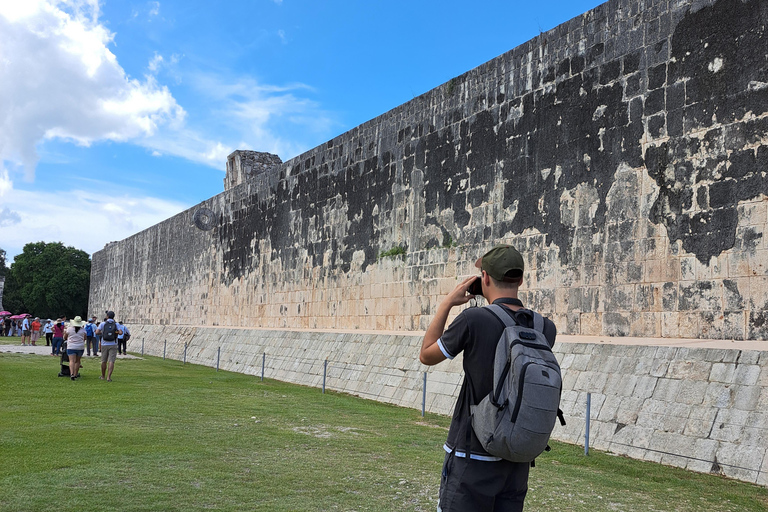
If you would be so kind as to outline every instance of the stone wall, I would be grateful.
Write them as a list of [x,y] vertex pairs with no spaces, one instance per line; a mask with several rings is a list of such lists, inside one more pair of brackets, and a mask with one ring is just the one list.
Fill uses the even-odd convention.
[[276,155],[269,153],[245,150],[236,150],[228,156],[226,166],[226,172],[224,182],[224,189],[225,191],[244,182],[260,174],[272,171],[277,168],[282,164],[282,160]]
[[[562,406],[568,425],[555,427],[553,438],[583,445],[586,421],[586,393],[591,393],[590,447],[701,472],[710,472],[768,486],[768,352],[738,350],[591,344],[559,342],[554,348],[563,370]],[[370,332],[331,332],[159,326],[132,326],[133,335],[128,350],[140,352],[143,344],[146,353],[182,361],[186,344],[186,362],[215,367],[218,361],[221,369],[261,376],[263,363],[266,377],[320,388],[323,384],[324,361],[328,359],[326,388],[419,410],[422,406],[423,376],[427,371],[426,410],[451,415],[463,378],[461,357],[427,368],[417,361],[422,337],[407,333],[389,334]]]
[[5,278],[4,276],[0,276],[0,311],[4,310],[2,299],[3,298],[3,294]]
[[768,91],[765,28],[768,21],[768,3],[760,0],[612,0],[470,71],[267,172],[259,174],[185,212],[93,255],[90,311],[116,310],[128,322],[147,324],[409,330],[425,328],[442,294],[454,287],[457,276],[475,272],[470,264],[484,251],[500,242],[513,242],[528,260],[522,300],[552,317],[562,333],[589,335],[748,339],[768,339],[768,251],[764,239],[768,217]]

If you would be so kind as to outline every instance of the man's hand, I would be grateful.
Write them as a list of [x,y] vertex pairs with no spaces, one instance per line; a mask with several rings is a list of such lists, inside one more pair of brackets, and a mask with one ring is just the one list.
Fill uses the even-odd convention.
[[469,287],[473,281],[478,277],[472,276],[462,281],[450,292],[443,298],[442,303],[448,303],[450,308],[458,305],[462,305],[466,303],[474,297],[474,295],[467,295]]
[[476,275],[463,280],[450,292],[443,298],[437,309],[436,314],[429,326],[424,336],[420,353],[419,358],[422,363],[426,365],[434,365],[446,359],[445,355],[442,351],[437,343],[443,332],[451,309],[455,306],[464,304],[474,297],[474,295],[467,295],[470,284],[476,279]]

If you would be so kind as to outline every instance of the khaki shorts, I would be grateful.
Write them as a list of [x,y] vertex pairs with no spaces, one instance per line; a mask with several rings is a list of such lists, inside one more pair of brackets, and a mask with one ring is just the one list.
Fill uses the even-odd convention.
[[117,345],[102,345],[101,361],[102,363],[106,362],[110,362],[114,363],[116,359],[117,355]]

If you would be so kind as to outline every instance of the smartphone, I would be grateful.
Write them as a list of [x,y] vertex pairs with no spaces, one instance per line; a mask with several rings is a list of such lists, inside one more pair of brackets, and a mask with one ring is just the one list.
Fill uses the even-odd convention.
[[470,285],[468,289],[468,293],[472,295],[476,295],[483,296],[482,289],[481,277],[477,277]]

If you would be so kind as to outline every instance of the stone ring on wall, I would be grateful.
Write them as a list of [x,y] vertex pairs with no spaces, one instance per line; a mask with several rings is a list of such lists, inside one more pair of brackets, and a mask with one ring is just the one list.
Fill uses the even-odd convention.
[[215,215],[213,211],[208,208],[203,207],[196,210],[193,216],[193,221],[196,227],[201,230],[206,231],[211,230],[214,226],[215,219]]

